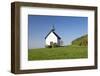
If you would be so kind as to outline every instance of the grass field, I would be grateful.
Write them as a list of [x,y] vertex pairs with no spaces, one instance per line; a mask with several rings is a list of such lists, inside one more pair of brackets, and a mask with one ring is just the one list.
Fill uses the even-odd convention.
[[28,60],[46,60],[59,59],[73,59],[86,58],[88,57],[88,54],[87,47],[83,46],[66,46],[68,47],[64,47],[50,48],[45,48],[33,49],[29,49],[28,54]]

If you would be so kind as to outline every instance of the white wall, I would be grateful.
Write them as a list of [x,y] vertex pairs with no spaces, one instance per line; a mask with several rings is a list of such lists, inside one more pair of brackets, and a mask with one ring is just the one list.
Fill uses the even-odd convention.
[[[11,31],[9,30],[11,30],[10,25],[11,25],[10,20],[11,22],[10,9],[10,4],[12,1],[16,1],[14,0],[1,0],[0,3],[0,76],[15,76],[17,75],[15,75],[11,73],[10,72],[10,64],[11,56],[10,58],[11,52],[11,47],[10,49],[11,45],[10,47],[11,42],[10,37],[11,33],[10,35]],[[17,76],[21,76],[100,76],[99,73],[100,75],[100,59],[98,59],[99,60],[98,63],[99,69],[97,70],[89,70],[73,71],[58,72],[46,73],[30,74],[22,74]],[[23,1],[38,2],[50,3],[65,4],[70,4],[79,5],[83,5],[98,6],[99,7],[98,20],[100,21],[100,0],[16,0],[18,1]],[[100,46],[100,23],[99,21],[98,23],[98,30],[99,34],[98,39],[99,46]],[[99,56],[98,54],[99,58],[100,58],[100,48],[97,49],[99,49],[98,52]]]
[[53,32],[52,32],[47,36],[46,41],[46,45],[50,45],[50,42],[57,43],[58,43],[58,42],[57,38]]

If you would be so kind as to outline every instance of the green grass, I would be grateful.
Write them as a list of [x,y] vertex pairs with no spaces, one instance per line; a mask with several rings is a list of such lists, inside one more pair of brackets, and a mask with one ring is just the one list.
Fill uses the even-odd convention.
[[86,46],[66,46],[68,47],[64,47],[50,48],[45,48],[33,49],[29,49],[28,54],[28,60],[47,60],[60,59],[73,59],[86,58],[88,57],[88,53],[87,48]]

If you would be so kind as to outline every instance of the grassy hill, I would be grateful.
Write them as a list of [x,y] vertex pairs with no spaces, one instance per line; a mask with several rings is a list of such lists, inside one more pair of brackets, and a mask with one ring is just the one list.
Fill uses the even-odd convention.
[[68,47],[63,47],[51,48],[47,48],[33,49],[29,49],[28,54],[28,60],[46,60],[59,59],[76,59],[83,58],[87,58],[88,54],[87,56],[87,47],[83,46],[66,46]]
[[88,37],[89,36],[85,35],[72,41],[72,45],[61,47],[49,48],[45,48],[31,49],[28,50],[28,60],[46,60],[61,59],[72,59],[87,58],[88,56],[88,48],[87,50],[88,46],[87,48],[88,40],[87,36]]
[[89,45],[88,44],[88,35],[85,35],[72,41],[72,45],[85,46]]

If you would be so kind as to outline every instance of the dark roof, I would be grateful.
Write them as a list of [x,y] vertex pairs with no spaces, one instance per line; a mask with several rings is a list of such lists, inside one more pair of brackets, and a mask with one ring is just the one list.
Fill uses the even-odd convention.
[[45,40],[52,31],[56,36],[58,39],[62,39],[53,31],[55,30],[52,30],[46,35]]

